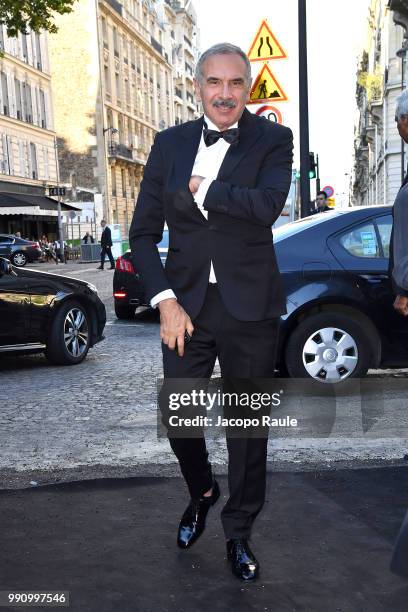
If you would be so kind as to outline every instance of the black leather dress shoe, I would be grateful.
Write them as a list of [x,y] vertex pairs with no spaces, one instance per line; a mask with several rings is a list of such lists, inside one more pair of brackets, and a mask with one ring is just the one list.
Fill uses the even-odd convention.
[[184,513],[181,519],[178,531],[177,541],[178,547],[185,549],[193,545],[203,532],[205,528],[206,517],[210,507],[216,503],[220,495],[220,491],[218,483],[215,479],[212,486],[213,490],[212,495],[207,497],[202,496],[200,499],[191,499],[189,504]]
[[232,564],[232,570],[233,574],[243,580],[248,581],[256,579],[259,573],[259,563],[253,554],[246,539],[231,539],[227,541],[227,555],[228,559]]

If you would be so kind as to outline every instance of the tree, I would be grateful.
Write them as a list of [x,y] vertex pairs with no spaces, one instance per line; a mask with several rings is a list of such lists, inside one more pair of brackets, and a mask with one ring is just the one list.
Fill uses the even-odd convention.
[[73,11],[73,6],[77,0],[0,0],[0,24],[5,24],[7,29],[7,35],[11,37],[17,36],[18,32],[26,33],[30,29],[35,31],[46,30],[51,33],[57,32],[57,28],[53,20],[53,13],[65,14]]

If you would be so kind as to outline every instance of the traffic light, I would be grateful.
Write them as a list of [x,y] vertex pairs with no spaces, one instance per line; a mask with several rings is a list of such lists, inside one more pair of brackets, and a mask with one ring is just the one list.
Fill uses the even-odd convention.
[[309,179],[317,178],[316,177],[316,165],[315,156],[313,152],[309,152]]

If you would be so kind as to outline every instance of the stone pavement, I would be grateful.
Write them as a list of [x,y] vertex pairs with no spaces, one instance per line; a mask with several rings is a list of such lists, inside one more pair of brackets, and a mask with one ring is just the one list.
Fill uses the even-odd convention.
[[389,567],[393,544],[407,506],[407,468],[384,468],[378,469],[344,470],[307,473],[269,472],[268,477],[267,502],[255,525],[251,546],[260,561],[262,573],[258,582],[247,585],[233,577],[225,559],[225,543],[219,515],[227,493],[226,476],[219,477],[222,495],[217,505],[210,511],[207,528],[200,540],[189,550],[181,551],[175,546],[176,528],[187,501],[186,487],[179,478],[135,478],[88,481],[14,491],[0,491],[1,528],[0,533],[0,590],[70,590],[70,611],[76,612],[198,612],[235,610],[244,612],[407,612],[408,580],[390,574]]

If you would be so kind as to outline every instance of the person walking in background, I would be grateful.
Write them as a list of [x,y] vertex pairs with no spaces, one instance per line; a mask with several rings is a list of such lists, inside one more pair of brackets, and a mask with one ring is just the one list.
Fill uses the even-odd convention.
[[103,230],[101,237],[101,264],[97,269],[104,270],[105,256],[107,255],[109,259],[111,265],[110,269],[115,269],[115,261],[112,254],[111,249],[113,244],[111,235],[111,231],[109,227],[103,218],[101,221],[101,226]]
[[55,250],[56,255],[59,260],[62,263],[67,263],[66,252],[66,248],[67,246],[65,240],[64,243],[64,257],[62,254],[60,246],[60,242],[59,240],[55,240],[53,245]]
[[326,192],[324,191],[319,191],[316,197],[315,204],[316,207],[312,214],[314,214],[331,210],[329,206],[327,205],[327,201],[328,197]]
[[85,244],[92,244],[95,242],[93,236],[87,231],[83,238],[82,237],[82,242]]

